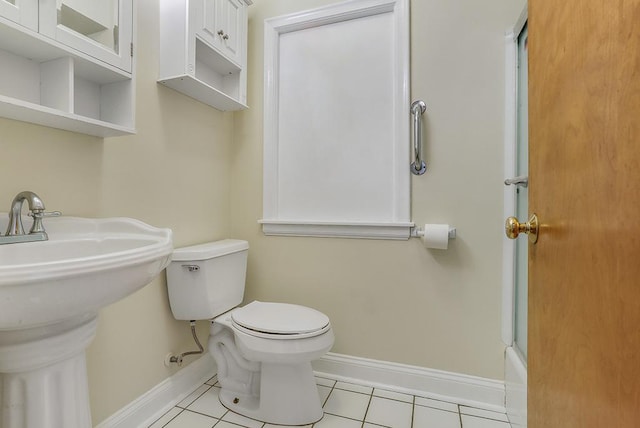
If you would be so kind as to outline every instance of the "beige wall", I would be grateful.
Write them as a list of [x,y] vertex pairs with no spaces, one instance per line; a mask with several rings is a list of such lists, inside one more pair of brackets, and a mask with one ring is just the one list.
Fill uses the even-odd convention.
[[263,22],[266,18],[328,4],[333,1],[255,0],[249,11],[249,109],[235,116],[236,141],[232,147],[232,228],[235,236],[251,242],[246,298],[293,302],[312,306],[328,314],[335,329],[336,339],[333,352],[501,379],[503,375],[503,345],[500,338],[501,308],[501,289],[504,62],[504,31],[515,23],[525,1],[415,0],[411,2],[412,100],[423,99],[427,105],[427,139],[426,156],[430,168],[424,176],[412,179],[412,219],[417,223],[450,223],[458,228],[458,237],[446,252],[425,250],[417,239],[401,242],[318,238],[264,237],[257,222],[262,217],[263,45]]
[[[156,226],[173,228],[175,247],[227,237],[245,238],[251,243],[247,298],[303,303],[330,315],[336,334],[335,352],[501,379],[503,346],[500,341],[500,276],[502,212],[503,31],[516,20],[524,0],[412,0],[412,99],[423,98],[428,106],[427,158],[431,168],[425,176],[413,179],[413,219],[416,223],[448,222],[458,227],[458,238],[447,252],[426,251],[416,239],[405,242],[264,237],[256,221],[262,217],[262,21],[266,18],[331,2],[318,0],[256,0],[250,8],[249,51],[249,110],[236,114],[220,112],[156,84],[157,67],[158,1],[138,0],[137,135],[103,140],[0,118],[0,147],[3,161],[0,170],[0,198],[7,208],[15,193],[29,188],[41,196],[49,209],[89,217],[132,216]],[[163,366],[165,354],[193,348],[187,325],[171,318],[163,275],[147,287],[102,312],[96,338],[87,353],[93,420],[98,423],[175,372]],[[200,336],[206,338],[207,322],[198,323]]]

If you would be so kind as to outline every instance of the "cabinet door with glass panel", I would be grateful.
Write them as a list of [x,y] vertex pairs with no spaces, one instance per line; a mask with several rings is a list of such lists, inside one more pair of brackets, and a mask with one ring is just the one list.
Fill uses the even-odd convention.
[[[44,35],[66,45],[125,71],[131,72],[132,62],[132,0],[40,0],[39,21],[39,32]],[[25,0],[0,0],[0,2],[12,1],[21,2]],[[35,3],[35,0],[28,0]]]
[[14,22],[24,26],[32,30],[37,31],[38,23],[38,2],[34,0],[0,0],[0,15]]

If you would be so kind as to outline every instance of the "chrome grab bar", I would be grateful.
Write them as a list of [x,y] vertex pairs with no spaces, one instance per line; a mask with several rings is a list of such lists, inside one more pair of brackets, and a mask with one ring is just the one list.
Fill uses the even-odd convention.
[[411,112],[413,115],[413,138],[414,158],[410,168],[411,172],[415,175],[421,175],[425,173],[426,169],[426,165],[421,155],[422,147],[422,129],[421,116],[426,112],[426,105],[421,99],[412,103],[411,108]]

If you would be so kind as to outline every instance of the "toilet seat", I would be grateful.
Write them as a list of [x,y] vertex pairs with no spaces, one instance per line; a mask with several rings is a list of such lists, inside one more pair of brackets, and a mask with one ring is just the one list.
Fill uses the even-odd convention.
[[299,339],[317,336],[326,332],[331,328],[329,318],[324,314],[314,309],[292,304],[255,301],[231,312],[231,321],[234,328],[253,336],[271,339]]

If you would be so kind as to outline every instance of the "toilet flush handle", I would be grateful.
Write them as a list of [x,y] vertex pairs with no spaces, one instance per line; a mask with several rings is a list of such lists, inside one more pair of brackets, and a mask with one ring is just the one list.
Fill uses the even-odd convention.
[[200,270],[200,266],[199,265],[189,264],[185,264],[181,267],[186,268],[189,272],[196,272]]

